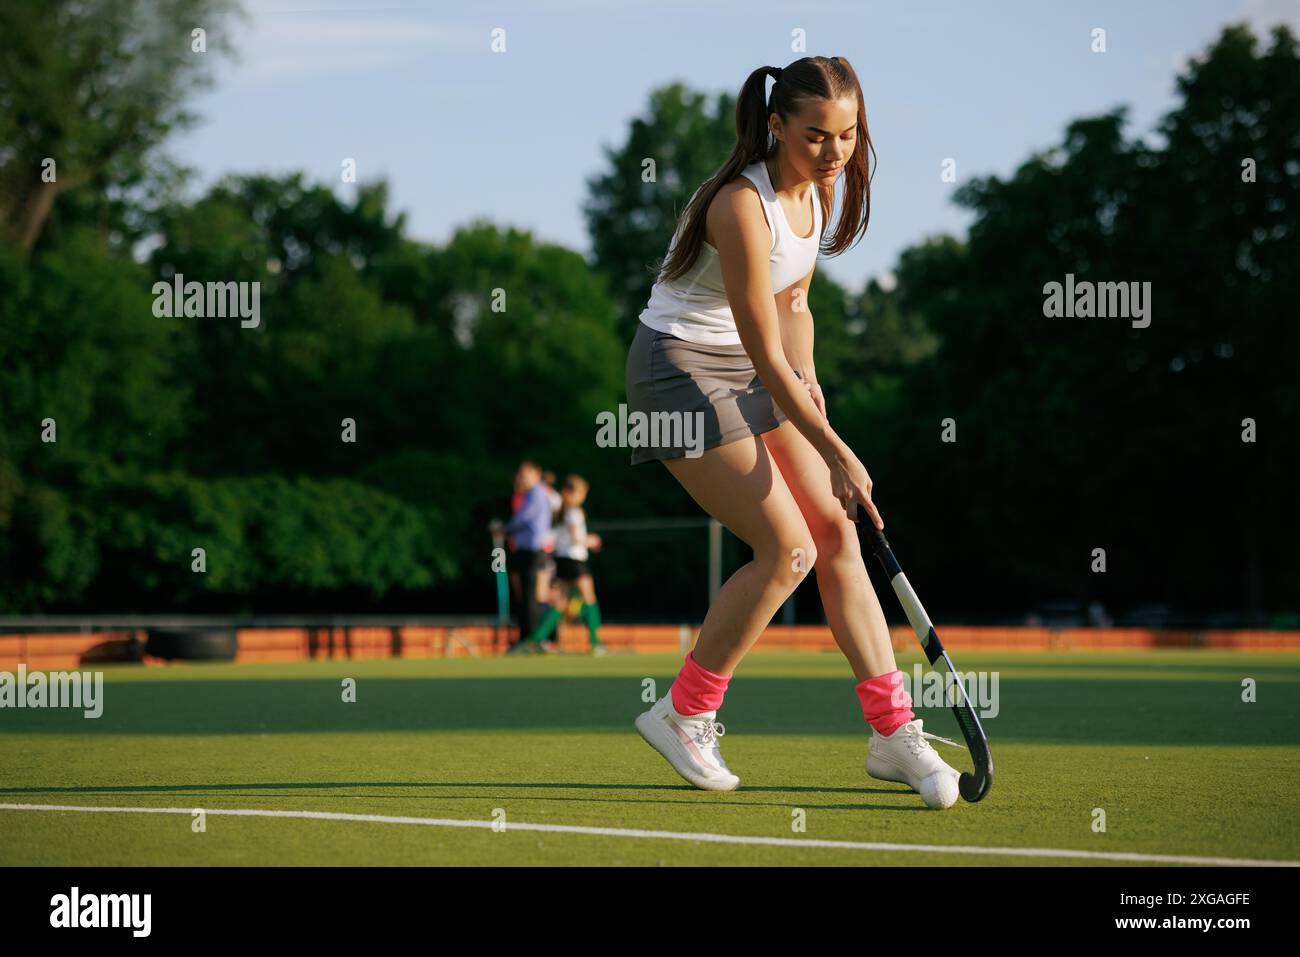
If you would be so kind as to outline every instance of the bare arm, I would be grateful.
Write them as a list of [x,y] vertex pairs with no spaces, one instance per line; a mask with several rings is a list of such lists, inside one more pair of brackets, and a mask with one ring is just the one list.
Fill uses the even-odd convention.
[[776,302],[784,349],[787,358],[794,370],[798,372],[822,415],[826,416],[825,404],[817,378],[814,357],[814,336],[815,324],[808,305],[808,290],[816,267],[815,263],[805,277],[776,295]]
[[[769,258],[772,239],[758,195],[751,189],[723,190],[711,205],[706,217],[710,232],[716,237],[724,285],[741,342],[764,386],[795,427],[826,460],[830,469],[834,493],[851,517],[855,517],[854,501],[862,502],[878,528],[884,526],[870,499],[871,481],[863,466],[830,426],[805,387],[795,375],[783,343],[777,301],[771,286]],[[807,358],[811,359],[811,339],[809,334]]]
[[784,351],[775,297],[771,286],[769,260],[771,239],[759,198],[752,190],[738,189],[719,194],[707,213],[709,229],[716,237],[724,285],[740,339],[761,381],[792,423],[824,457],[834,453],[841,442],[820,413],[797,377]]

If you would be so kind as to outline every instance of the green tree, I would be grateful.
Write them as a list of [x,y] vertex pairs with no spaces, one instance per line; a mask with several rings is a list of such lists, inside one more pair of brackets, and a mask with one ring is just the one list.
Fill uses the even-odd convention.
[[[241,10],[234,0],[101,0],[95,4],[66,0],[7,0],[0,8],[0,185],[0,240],[26,251],[33,247],[58,195],[94,182],[97,195],[109,197],[113,190],[135,187],[155,169],[153,151],[170,132],[193,123],[194,117],[183,105],[192,92],[210,82],[209,58],[232,49],[225,28]],[[191,35],[193,29],[207,30],[207,53],[194,52]],[[57,176],[49,178],[46,160],[56,162]]]
[[[1296,425],[1294,371],[1276,357],[1295,354],[1296,334],[1287,306],[1300,298],[1296,143],[1300,141],[1300,67],[1290,31],[1276,28],[1271,49],[1260,56],[1246,27],[1229,27],[1178,83],[1183,102],[1160,124],[1161,146],[1123,139],[1124,109],[1072,122],[1060,146],[1029,158],[1010,179],[979,178],[959,189],[957,200],[977,213],[967,243],[910,250],[898,271],[901,302],[926,314],[942,346],[905,381],[901,428],[878,487],[906,489],[895,510],[905,526],[949,543],[927,572],[950,566],[951,602],[990,610],[1014,582],[1028,599],[1101,597],[1122,605],[1161,598],[1190,609],[1280,606],[1299,584],[1283,518],[1297,513],[1280,463],[1294,460]],[[1147,329],[1121,319],[1048,319],[1043,316],[1044,283],[1064,282],[1067,272],[1082,280],[1151,282],[1153,315]],[[1091,574],[1087,556],[1100,545],[1123,563],[1106,575]],[[1242,418],[1269,422],[1268,437],[1253,445],[1240,442]],[[957,445],[939,443],[939,422],[949,416],[959,424]],[[1257,161],[1257,181],[1243,182],[1243,160]]]

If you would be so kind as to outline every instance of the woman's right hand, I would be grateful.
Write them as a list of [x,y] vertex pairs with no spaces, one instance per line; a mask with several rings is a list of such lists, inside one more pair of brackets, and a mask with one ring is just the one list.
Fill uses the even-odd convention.
[[857,521],[857,504],[862,504],[876,528],[883,530],[883,521],[871,498],[873,483],[864,466],[846,446],[828,461],[833,494],[844,508],[850,520]]

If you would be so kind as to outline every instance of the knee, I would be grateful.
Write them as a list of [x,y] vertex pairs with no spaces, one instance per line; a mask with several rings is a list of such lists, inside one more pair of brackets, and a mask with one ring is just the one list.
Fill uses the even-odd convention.
[[763,556],[764,564],[768,567],[770,580],[779,585],[788,592],[792,592],[811,571],[818,557],[817,545],[811,540],[801,542],[790,540],[774,546]]
[[823,558],[823,563],[833,563],[860,558],[861,551],[856,524],[846,518],[842,521],[833,522],[818,528],[814,536],[816,548]]

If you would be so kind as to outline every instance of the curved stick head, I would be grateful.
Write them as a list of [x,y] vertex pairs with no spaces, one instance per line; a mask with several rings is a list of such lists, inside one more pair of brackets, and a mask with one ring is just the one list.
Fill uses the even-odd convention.
[[970,803],[975,803],[981,800],[988,792],[991,786],[991,774],[985,774],[980,777],[968,772],[962,772],[959,777],[959,791],[964,800]]

